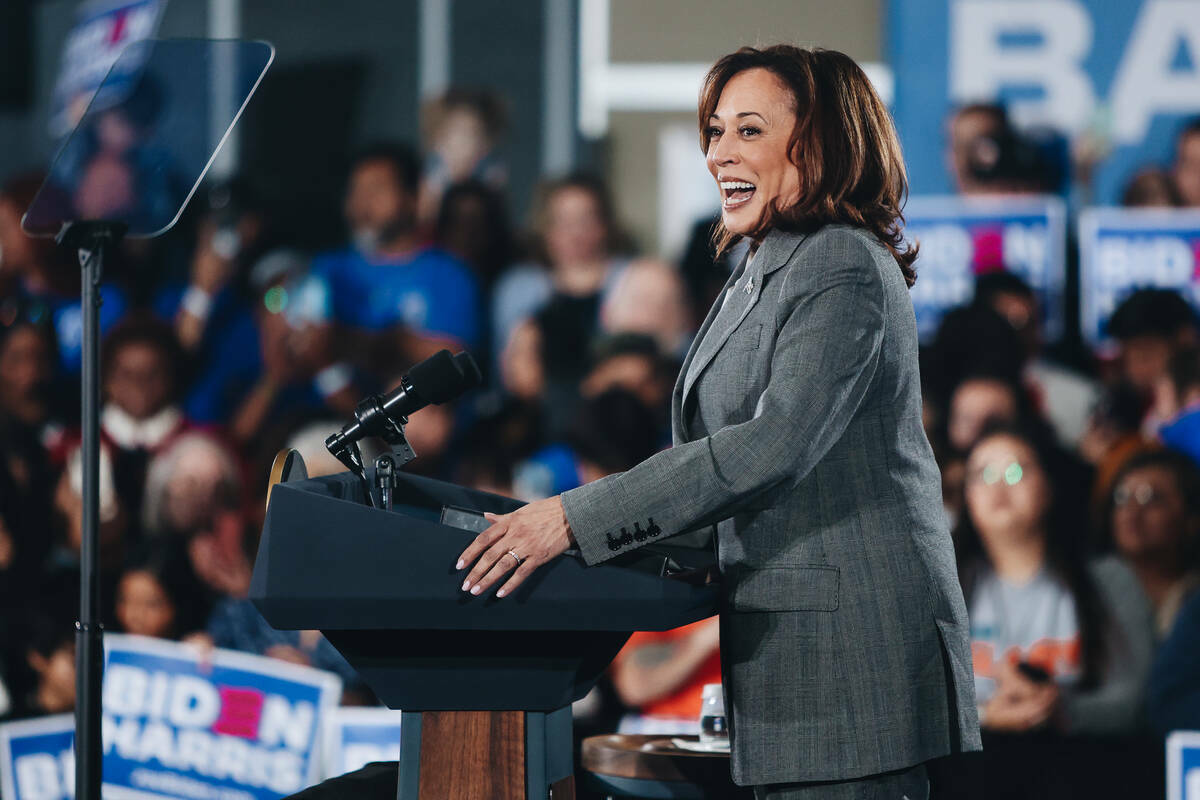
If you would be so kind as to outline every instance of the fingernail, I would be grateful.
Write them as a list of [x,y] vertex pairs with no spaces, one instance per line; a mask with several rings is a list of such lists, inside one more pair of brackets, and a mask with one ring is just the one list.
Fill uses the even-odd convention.
[[464,565],[464,561],[461,559],[457,561],[456,566],[456,570],[458,570],[462,569]]
[[504,597],[506,593],[506,591],[507,590],[501,589],[497,591],[496,595],[499,599],[500,598]]
[[481,592],[481,588],[478,584],[470,589],[470,593],[473,595],[477,595]]
[[470,587],[469,580],[465,580],[461,587],[461,591],[467,591]]

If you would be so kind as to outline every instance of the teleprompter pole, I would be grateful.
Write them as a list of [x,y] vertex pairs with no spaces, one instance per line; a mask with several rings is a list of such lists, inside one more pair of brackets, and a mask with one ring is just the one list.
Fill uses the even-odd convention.
[[80,590],[80,615],[76,625],[76,799],[81,800],[101,800],[102,768],[101,711],[103,649],[99,583],[99,424],[100,385],[99,344],[100,283],[105,255],[122,237],[128,227],[123,224],[102,222],[66,223],[55,239],[60,245],[77,251],[82,269],[82,471],[83,479]]

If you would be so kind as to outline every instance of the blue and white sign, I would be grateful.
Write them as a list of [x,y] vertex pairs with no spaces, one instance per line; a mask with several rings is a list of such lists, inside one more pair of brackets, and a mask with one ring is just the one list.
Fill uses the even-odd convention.
[[1094,346],[1102,347],[1108,343],[1107,322],[1118,304],[1137,287],[1175,288],[1196,307],[1200,309],[1200,210],[1096,208],[1083,211],[1079,221],[1080,263],[1080,323],[1084,339]]
[[75,770],[73,745],[75,726],[73,714],[63,714],[0,725],[0,796],[7,800],[66,800],[74,795]]
[[[52,137],[59,138],[70,132],[82,117],[85,110],[121,52],[131,43],[154,36],[167,0],[90,0],[79,7],[75,26],[66,39],[60,73],[53,95],[50,129]],[[114,97],[96,99],[98,103],[115,104],[123,99],[122,92],[132,85],[137,74],[113,76],[106,91],[114,91]]]
[[326,729],[327,777],[334,777],[359,769],[369,763],[380,761],[394,761],[399,760],[402,711],[383,708],[338,708],[331,717]]
[[1200,800],[1200,732],[1192,731],[1176,731],[1169,735],[1167,741],[1167,778],[1168,800]]
[[895,117],[904,148],[913,193],[947,192],[952,188],[944,159],[946,117],[950,109],[974,102],[1005,101],[1017,125],[1046,125],[1072,138],[1086,133],[1114,148],[1095,173],[1095,196],[1100,203],[1116,203],[1123,185],[1137,169],[1149,164],[1163,165],[1173,157],[1173,141],[1185,118],[1200,113],[1200,0],[947,0],[892,0],[888,4],[888,59],[895,77]]
[[299,791],[323,777],[319,754],[321,727],[340,698],[341,680],[336,675],[267,658],[220,650],[202,660],[198,650],[186,645],[142,637],[113,635],[105,637],[106,653],[103,700],[104,788],[105,798],[221,798],[225,800],[270,800]]
[[1004,199],[971,199],[949,196],[912,196],[904,208],[906,239],[918,241],[920,249],[915,265],[918,279],[910,291],[921,341],[929,343],[946,311],[972,300],[976,275],[1005,269],[1022,277],[1035,291],[1041,310],[1044,337],[1051,340],[1061,337],[1063,329],[1066,233],[1065,208],[1061,200],[1052,196]]

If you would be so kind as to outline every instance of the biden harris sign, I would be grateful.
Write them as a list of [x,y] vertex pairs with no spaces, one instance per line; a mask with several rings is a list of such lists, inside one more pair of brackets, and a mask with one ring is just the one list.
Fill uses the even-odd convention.
[[[103,792],[106,800],[126,798],[185,798],[199,800],[268,800],[297,792],[323,777],[319,751],[321,729],[340,697],[341,681],[336,675],[275,660],[220,650],[203,657],[197,649],[172,642],[132,636],[106,635],[106,660],[103,690]],[[56,800],[55,786],[73,791],[72,723],[63,731],[53,726],[53,718],[8,726],[2,729],[5,800]]]
[[1107,142],[1114,150],[1095,173],[1096,199],[1103,203],[1117,202],[1121,186],[1137,168],[1171,159],[1173,139],[1183,119],[1200,113],[1200,0],[894,0],[888,4],[888,59],[895,76],[894,114],[903,143],[914,193],[946,192],[951,188],[943,159],[945,117],[952,108],[975,102],[1004,101],[1018,125],[1047,126],[1072,137],[1086,133]]
[[1045,338],[1058,339],[1063,332],[1065,273],[1066,227],[1065,206],[1060,199],[1048,196],[1006,199],[967,199],[949,196],[912,196],[904,208],[906,240],[919,242],[920,250],[915,266],[918,279],[910,291],[921,340],[928,344],[947,310],[971,301],[977,276],[1003,269],[1021,276],[1031,287],[1038,298]]
[[1137,288],[1164,288],[1178,291],[1195,309],[1200,309],[1200,210],[1097,208],[1084,210],[1079,220],[1080,265],[1080,323],[1084,339],[1094,346],[1103,347],[1109,343],[1108,320],[1119,303]]

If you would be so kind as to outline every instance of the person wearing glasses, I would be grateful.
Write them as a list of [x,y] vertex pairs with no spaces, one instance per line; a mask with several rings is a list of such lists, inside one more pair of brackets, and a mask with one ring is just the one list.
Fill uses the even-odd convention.
[[1154,610],[1156,635],[1160,640],[1168,635],[1182,606],[1200,587],[1200,470],[1186,455],[1170,449],[1152,449],[1136,453],[1124,462],[1114,478],[1103,515],[1102,542],[1111,546],[1136,574]]
[[1149,610],[1133,573],[1116,558],[1088,559],[1084,501],[1061,476],[1060,454],[1046,436],[1009,423],[987,425],[967,453],[965,477],[965,508],[953,531],[960,578],[968,608],[976,694],[984,740],[984,757],[973,762],[972,796],[1051,797],[1080,778],[1062,763],[1047,772],[1034,768],[1031,760],[1055,754],[1066,736],[1131,734],[1143,725],[1142,700],[1153,648]]

